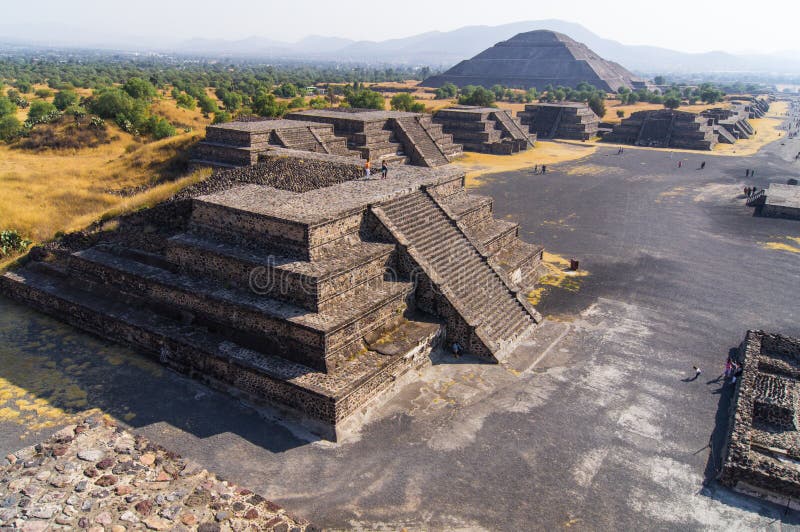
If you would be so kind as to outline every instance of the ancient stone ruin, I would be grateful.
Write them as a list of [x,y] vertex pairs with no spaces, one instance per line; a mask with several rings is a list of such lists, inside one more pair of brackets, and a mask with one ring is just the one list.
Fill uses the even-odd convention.
[[770,106],[770,103],[768,99],[764,97],[749,97],[751,98],[732,99],[733,104],[743,105],[748,113],[750,119],[754,119],[763,118],[769,110]]
[[760,216],[786,218],[800,220],[800,186],[787,184],[771,183],[767,189],[762,189],[748,197],[746,204],[755,208],[755,213]]
[[717,108],[710,109],[700,112],[701,116],[713,120],[712,124],[716,126],[715,131],[719,136],[719,141],[732,144],[737,140],[750,138],[754,134],[754,130],[749,121],[749,113],[745,105],[733,103],[729,109]]
[[512,117],[509,111],[496,108],[485,108],[473,106],[456,106],[437,111],[433,117],[433,121],[442,126],[444,133],[452,135],[454,141],[462,145],[464,150],[496,154],[511,154],[526,150],[535,143],[536,135],[531,136],[527,127],[522,126],[517,118]]
[[719,478],[722,483],[738,491],[765,497],[776,502],[797,508],[800,495],[800,434],[798,430],[798,382],[800,378],[800,339],[757,331],[748,331],[739,353],[743,371],[736,383],[729,419],[730,425]]
[[389,163],[408,163],[419,166],[434,167],[445,165],[462,153],[462,146],[453,143],[452,136],[444,133],[441,126],[432,122],[430,115],[419,113],[341,108],[299,111],[286,116],[290,119],[332,125],[336,135],[346,138],[349,148],[360,153],[362,158],[374,161],[385,161]]
[[147,438],[127,432],[106,417],[93,413],[79,423],[65,427],[43,442],[22,449],[0,460],[0,530],[227,530],[257,530],[279,532],[312,532],[320,529],[248,489],[218,478],[194,462],[151,442]]
[[526,105],[525,110],[517,113],[521,123],[529,127],[530,131],[536,134],[537,138],[548,139],[564,139],[587,140],[597,135],[599,124],[599,118],[585,103],[571,102],[561,103],[539,103]]
[[492,218],[492,198],[469,194],[464,189],[464,172],[450,166],[432,169],[409,166],[393,166],[387,179],[356,179],[364,174],[359,159],[278,148],[261,154],[258,164],[220,171],[161,205],[119,218],[117,229],[69,234],[55,243],[32,250],[22,266],[0,277],[0,292],[83,329],[153,354],[165,365],[259,404],[266,404],[303,419],[311,429],[332,440],[341,424],[374,397],[386,393],[397,379],[428,361],[428,354],[437,344],[458,342],[464,350],[493,363],[501,359],[532,331],[540,318],[525,297],[537,279],[543,248],[520,241],[517,224]]
[[519,34],[506,41],[500,42],[470,59],[461,62],[444,73],[427,78],[420,85],[430,87],[438,87],[449,82],[461,87],[468,85],[478,85],[489,87],[498,84],[507,87],[526,89],[533,87],[543,91],[548,85],[574,87],[585,81],[602,90],[615,93],[621,86],[633,89],[643,88],[647,85],[620,65],[603,59],[583,44],[575,41],[566,35],[548,30],[539,30]]
[[359,156],[359,152],[349,151],[346,138],[335,136],[332,125],[292,120],[253,120],[226,123],[207,126],[205,139],[198,144],[193,151],[191,160],[193,164],[210,166],[218,168],[255,165],[258,161],[259,155],[276,147],[330,154]]
[[719,136],[715,130],[714,121],[694,113],[667,109],[643,111],[633,113],[613,128],[612,132],[605,135],[604,139],[609,142],[661,148],[676,148],[700,150],[711,150],[718,142]]

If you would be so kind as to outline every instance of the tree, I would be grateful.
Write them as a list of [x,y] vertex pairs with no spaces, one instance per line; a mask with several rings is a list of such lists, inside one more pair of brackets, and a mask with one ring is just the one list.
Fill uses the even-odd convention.
[[301,96],[297,96],[290,101],[288,105],[289,109],[300,108],[305,107],[306,103],[305,99]]
[[588,105],[596,115],[602,119],[606,111],[605,104],[604,100],[600,94],[593,94],[588,100]]
[[22,132],[22,123],[13,115],[8,115],[0,117],[0,140],[7,142],[10,142],[16,139]]
[[400,111],[419,112],[424,112],[425,108],[424,104],[416,102],[412,95],[408,93],[401,93],[392,97],[390,101],[391,109]]
[[190,95],[186,93],[179,93],[176,97],[176,106],[190,110],[194,110],[197,105],[195,98]]
[[617,110],[616,113],[617,117],[622,118],[625,116],[625,112],[622,110]]
[[235,111],[241,108],[243,101],[242,95],[238,93],[229,91],[224,91],[220,99],[225,107],[227,111]]
[[665,84],[665,80],[664,76],[660,75],[658,75],[653,78],[654,85],[663,85]]
[[381,110],[385,109],[385,102],[384,98],[380,93],[366,89],[360,89],[356,90],[351,90],[346,92],[345,97],[348,104],[354,108],[373,109],[377,109]]
[[5,97],[0,97],[0,117],[2,117],[15,114],[17,108],[15,104],[9,98]]
[[18,80],[14,85],[20,92],[21,93],[26,94],[30,93],[32,89],[32,85],[28,82],[20,80]]
[[294,98],[298,93],[298,88],[294,84],[290,83],[284,83],[277,88],[272,92],[277,96],[287,98]]
[[157,116],[151,116],[147,122],[147,128],[155,139],[161,139],[173,136],[176,134],[176,128],[165,119]]
[[282,102],[278,102],[274,95],[262,90],[260,90],[253,99],[253,111],[261,116],[270,117],[279,117],[284,115],[288,109],[287,103]]
[[60,90],[55,96],[53,103],[56,107],[58,109],[62,111],[73,105],[77,104],[79,100],[79,96],[75,91],[71,90]]
[[155,88],[149,81],[136,77],[132,77],[126,81],[126,82],[123,86],[123,90],[134,99],[150,100],[155,97],[157,93]]
[[115,118],[119,115],[130,116],[133,112],[135,102],[133,98],[126,92],[116,88],[108,88],[102,90],[97,94],[93,96],[89,103],[89,107],[92,112],[103,118]]
[[664,108],[675,109],[679,107],[681,102],[680,97],[674,94],[669,94],[664,97]]
[[201,111],[205,114],[216,113],[219,109],[216,101],[207,95],[208,94],[203,93],[197,98]]
[[44,99],[49,98],[53,96],[53,91],[47,88],[40,88],[35,91],[35,95],[39,98]]
[[537,99],[538,95],[538,93],[535,87],[531,88],[529,88],[526,92],[524,98],[525,102],[529,103],[532,102]]
[[450,99],[456,97],[458,89],[453,83],[447,82],[440,87],[436,89],[435,94],[435,99]]
[[328,101],[322,97],[316,97],[309,100],[309,106],[314,109],[323,109],[328,107],[329,105]]
[[472,105],[484,107],[492,106],[494,105],[495,97],[494,93],[481,86],[473,87],[469,86],[462,89],[462,94],[459,98],[459,104],[466,105]]
[[35,122],[41,120],[57,111],[56,107],[51,103],[39,100],[41,101],[36,101],[31,104],[28,116],[28,121]]
[[229,112],[225,111],[222,111],[215,113],[214,118],[212,122],[213,124],[217,124],[224,123],[232,121],[232,116]]
[[498,84],[494,84],[489,90],[494,94],[495,98],[495,100],[502,100],[504,96],[505,92],[505,88]]

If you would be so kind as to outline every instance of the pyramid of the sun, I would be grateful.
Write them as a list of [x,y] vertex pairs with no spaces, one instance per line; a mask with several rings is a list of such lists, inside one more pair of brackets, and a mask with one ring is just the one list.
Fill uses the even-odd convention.
[[538,30],[519,34],[508,40],[498,43],[469,60],[463,61],[441,75],[432,76],[422,82],[422,86],[437,87],[449,82],[461,87],[468,85],[479,85],[487,87],[497,84],[507,87],[527,89],[533,87],[542,90],[548,85],[574,87],[581,82],[587,82],[605,91],[615,91],[621,87],[634,88],[644,87],[644,83],[619,64],[603,59],[586,46],[561,33],[545,30]]

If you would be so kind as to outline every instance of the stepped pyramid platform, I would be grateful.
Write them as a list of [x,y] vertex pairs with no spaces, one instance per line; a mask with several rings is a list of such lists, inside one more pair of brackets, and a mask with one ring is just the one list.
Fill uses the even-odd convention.
[[563,102],[559,103],[545,103],[529,104],[525,106],[525,110],[518,112],[518,118],[522,124],[526,126],[541,139],[564,139],[587,140],[597,135],[600,119],[585,103],[573,102]]
[[286,150],[266,162],[244,169],[221,171],[164,203],[118,219],[118,230],[73,234],[30,252],[20,267],[0,277],[0,293],[88,331],[151,353],[167,366],[258,404],[266,404],[302,421],[325,438],[335,439],[342,424],[374,398],[388,393],[397,379],[428,362],[429,352],[443,342],[456,342],[475,355],[497,363],[534,329],[541,318],[525,297],[535,283],[542,248],[519,241],[517,225],[492,218],[492,199],[468,194],[464,188],[464,172],[449,166],[433,169],[400,166],[393,170],[390,179],[353,179],[351,158]]
[[442,126],[444,132],[453,136],[453,140],[462,145],[465,150],[484,153],[501,154],[511,154],[526,150],[535,143],[536,136],[530,134],[527,127],[523,127],[516,118],[512,117],[509,111],[491,107],[485,108],[474,106],[456,106],[440,110],[434,114],[433,121]]
[[800,220],[800,186],[787,184],[771,183],[767,189],[763,189],[752,195],[748,198],[746,204],[756,209],[756,215],[767,217],[774,217]]
[[719,141],[719,134],[713,122],[709,125],[709,119],[694,113],[667,109],[636,112],[614,127],[611,133],[605,135],[604,140],[610,142],[652,147],[704,150],[711,150]]
[[332,126],[315,122],[277,119],[262,119],[264,120],[239,121],[207,126],[205,139],[198,144],[193,151],[190,162],[197,165],[208,165],[214,167],[246,166],[256,164],[260,155],[275,147],[337,155],[358,156],[358,152],[351,152],[347,147],[347,139],[335,136]]
[[745,106],[741,104],[733,104],[730,109],[716,108],[709,109],[701,112],[701,116],[714,120],[714,124],[718,127],[718,132],[725,130],[720,137],[720,142],[732,140],[747,139],[754,134],[754,130],[748,119],[749,113]]
[[599,89],[615,93],[621,86],[635,90],[646,86],[645,82],[636,78],[621,65],[601,58],[584,44],[575,41],[566,35],[548,30],[538,30],[518,34],[510,39],[496,44],[470,59],[461,62],[442,74],[433,76],[423,81],[420,85],[428,87],[439,87],[449,82],[461,87],[472,85],[490,87],[496,84],[511,88],[544,90],[548,85],[574,87],[586,81]]
[[336,135],[347,138],[349,148],[360,153],[362,158],[375,162],[385,161],[389,163],[408,163],[419,166],[434,167],[445,165],[462,153],[462,146],[453,143],[452,135],[444,133],[441,126],[432,122],[430,115],[410,112],[373,110],[367,109],[335,108],[331,109],[309,110],[290,113],[286,118],[332,125]]

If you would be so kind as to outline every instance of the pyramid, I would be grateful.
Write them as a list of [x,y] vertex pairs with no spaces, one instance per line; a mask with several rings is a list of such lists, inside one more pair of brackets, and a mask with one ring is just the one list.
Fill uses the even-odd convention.
[[508,40],[498,43],[469,60],[463,61],[442,74],[425,79],[420,85],[431,87],[439,87],[448,81],[460,87],[468,85],[479,85],[487,87],[497,84],[507,87],[525,89],[533,87],[542,91],[547,85],[573,87],[582,82],[587,82],[600,89],[614,91],[623,86],[633,89],[643,87],[645,83],[619,64],[603,59],[586,46],[561,33],[545,30],[538,30],[519,34]]

